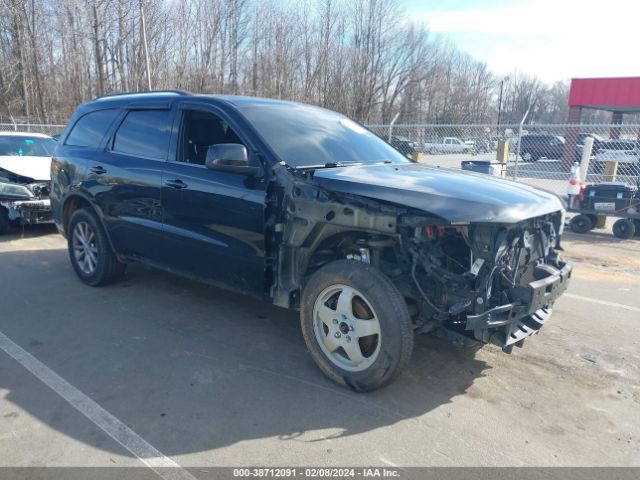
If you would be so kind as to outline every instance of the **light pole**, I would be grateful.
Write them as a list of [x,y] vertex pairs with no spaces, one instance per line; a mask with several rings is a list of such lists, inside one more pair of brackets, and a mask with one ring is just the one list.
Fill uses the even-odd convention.
[[499,135],[499,128],[501,121],[501,109],[502,103],[503,89],[504,83],[510,81],[510,76],[506,76],[501,80],[500,85],[499,103],[498,108],[497,125],[496,132],[497,130],[497,135]]
[[140,0],[139,7],[140,7],[141,23],[143,38],[145,59],[146,65],[146,70],[148,86],[149,91],[153,90],[152,89],[149,56],[148,51],[148,47],[146,27],[143,2],[145,0]]

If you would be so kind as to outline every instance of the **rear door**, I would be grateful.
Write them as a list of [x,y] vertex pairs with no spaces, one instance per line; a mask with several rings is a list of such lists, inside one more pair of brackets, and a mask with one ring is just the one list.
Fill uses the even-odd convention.
[[204,164],[208,147],[221,143],[241,143],[248,149],[250,162],[259,163],[247,138],[221,109],[187,103],[181,104],[176,130],[175,158],[167,161],[162,184],[162,204],[166,252],[165,263],[174,270],[241,292],[262,296],[264,292],[264,273],[265,263],[264,226],[265,182],[263,177],[247,177],[241,174],[209,170]]
[[163,166],[167,158],[171,137],[171,131],[174,111],[169,104],[155,105],[131,106],[123,110],[117,125],[108,141],[106,149],[94,157],[88,166],[88,189],[102,211],[108,231],[117,252],[154,261],[160,261],[162,257],[162,225],[161,182]]

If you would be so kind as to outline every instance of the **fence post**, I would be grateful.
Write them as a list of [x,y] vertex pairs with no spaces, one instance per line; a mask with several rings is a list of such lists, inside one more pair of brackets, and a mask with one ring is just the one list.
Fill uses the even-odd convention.
[[606,182],[615,182],[617,174],[618,162],[616,161],[605,161],[604,176],[603,180]]
[[521,144],[522,134],[523,125],[527,118],[530,110],[530,105],[526,111],[519,125],[518,139],[518,143],[516,152],[516,156],[513,176],[513,180],[516,181],[517,179],[518,164],[519,160]]
[[594,137],[587,137],[584,144],[580,164],[581,169],[580,171],[582,184],[586,183],[588,169],[590,164],[590,160],[592,152],[594,141]]
[[391,143],[392,139],[392,135],[393,127],[398,118],[400,114],[399,111],[394,117],[390,123],[389,125],[388,142],[389,143]]
[[499,140],[497,148],[496,159],[501,163],[500,172],[500,177],[506,177],[507,169],[507,165],[509,158],[509,140]]

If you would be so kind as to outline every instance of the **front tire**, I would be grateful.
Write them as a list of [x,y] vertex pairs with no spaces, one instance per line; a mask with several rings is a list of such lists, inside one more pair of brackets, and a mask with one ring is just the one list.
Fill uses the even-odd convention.
[[370,391],[387,385],[408,365],[413,347],[413,329],[405,300],[390,280],[377,269],[369,265],[354,261],[340,260],[325,265],[312,276],[304,289],[300,315],[302,332],[307,346],[313,359],[322,371],[334,381],[357,391]]
[[79,278],[86,284],[92,286],[98,286],[110,284],[122,277],[126,268],[126,264],[119,262],[112,250],[102,226],[93,212],[85,209],[79,209],[71,217],[67,231],[69,256],[73,267]]

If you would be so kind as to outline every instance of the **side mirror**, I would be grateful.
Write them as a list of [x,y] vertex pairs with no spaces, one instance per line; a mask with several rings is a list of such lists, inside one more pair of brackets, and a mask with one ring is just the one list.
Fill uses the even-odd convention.
[[249,166],[248,153],[246,147],[240,144],[229,143],[227,144],[217,144],[209,147],[206,155],[205,164],[208,169],[213,170],[241,174],[249,176],[253,176],[259,173],[261,169],[256,166]]

